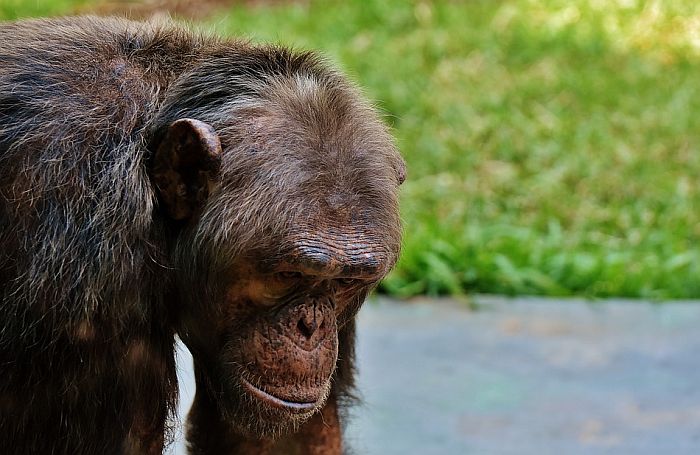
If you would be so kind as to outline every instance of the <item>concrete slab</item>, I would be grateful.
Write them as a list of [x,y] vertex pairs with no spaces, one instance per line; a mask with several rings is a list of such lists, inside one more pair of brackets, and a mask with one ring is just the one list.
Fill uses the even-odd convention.
[[[610,301],[599,303],[537,299],[508,299],[478,296],[471,306],[446,300],[421,300],[403,304],[384,299],[368,302],[360,313],[358,334],[359,388],[365,404],[355,409],[345,436],[356,454],[408,454],[568,454],[699,454],[700,443],[700,303],[686,302],[656,304],[633,301]],[[182,410],[187,409],[194,388],[190,368],[183,368],[181,376]],[[179,442],[170,453],[185,454]],[[187,365],[186,352],[180,364]]]

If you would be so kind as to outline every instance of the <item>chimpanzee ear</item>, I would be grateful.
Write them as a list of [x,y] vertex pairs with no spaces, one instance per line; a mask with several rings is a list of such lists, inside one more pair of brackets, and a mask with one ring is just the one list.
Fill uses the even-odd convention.
[[170,217],[176,220],[183,220],[191,217],[204,203],[219,178],[221,161],[221,145],[217,134],[211,126],[198,120],[183,118],[171,124],[158,145],[153,158],[151,173],[151,177]]

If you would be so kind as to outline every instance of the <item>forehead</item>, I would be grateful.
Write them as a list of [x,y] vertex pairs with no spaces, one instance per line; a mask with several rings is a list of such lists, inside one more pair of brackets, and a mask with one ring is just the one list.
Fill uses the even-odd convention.
[[[304,199],[315,198],[331,207],[344,204],[363,195],[383,194],[397,186],[396,165],[401,159],[387,130],[376,113],[352,87],[339,80],[336,85],[320,81],[310,76],[298,76],[282,78],[270,85],[253,105],[237,109],[232,117],[229,140],[235,147],[244,147],[229,158],[253,168],[260,183],[275,186],[276,182],[282,182],[281,189],[287,193],[294,188],[302,190]],[[234,169],[237,163],[229,163]]]
[[365,152],[371,152],[370,156],[396,155],[393,141],[377,113],[366,101],[359,91],[343,79],[322,79],[309,75],[298,74],[276,81],[269,85],[263,95],[272,115],[278,118],[288,131],[292,129],[303,134],[303,139],[312,149],[327,155],[338,153],[352,153],[356,156]]
[[[294,234],[311,233],[319,238],[337,238],[339,232],[347,238],[371,237],[389,251],[398,250],[399,224],[395,163],[400,159],[391,138],[377,115],[349,85],[340,82],[335,87],[306,76],[284,78],[272,84],[260,99],[248,106],[237,107],[222,138],[226,148],[223,158],[223,202],[226,230],[237,230],[235,237],[241,238],[241,233],[259,247],[256,238],[268,239],[266,253],[279,249],[281,242],[286,242],[287,251],[292,251]],[[339,248],[348,248],[350,240],[339,244]]]

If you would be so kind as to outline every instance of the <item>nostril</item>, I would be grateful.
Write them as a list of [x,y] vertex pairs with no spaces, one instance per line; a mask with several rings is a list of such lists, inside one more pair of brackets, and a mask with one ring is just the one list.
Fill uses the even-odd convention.
[[307,320],[304,316],[298,320],[297,327],[299,331],[305,338],[310,339],[315,332],[317,328],[317,324],[315,319]]

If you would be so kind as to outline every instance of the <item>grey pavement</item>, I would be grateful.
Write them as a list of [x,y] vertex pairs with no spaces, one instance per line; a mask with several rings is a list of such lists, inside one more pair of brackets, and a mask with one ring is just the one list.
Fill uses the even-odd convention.
[[[364,403],[354,409],[345,438],[356,454],[504,454],[562,455],[595,454],[700,454],[700,302],[680,302],[657,304],[634,301],[609,301],[597,304],[578,300],[512,299],[477,297],[468,304],[445,300],[419,300],[399,303],[384,299],[367,302],[359,315],[358,342],[359,389]],[[188,408],[194,388],[189,355],[181,349],[181,414]],[[185,454],[180,440],[171,448],[174,455]]]

